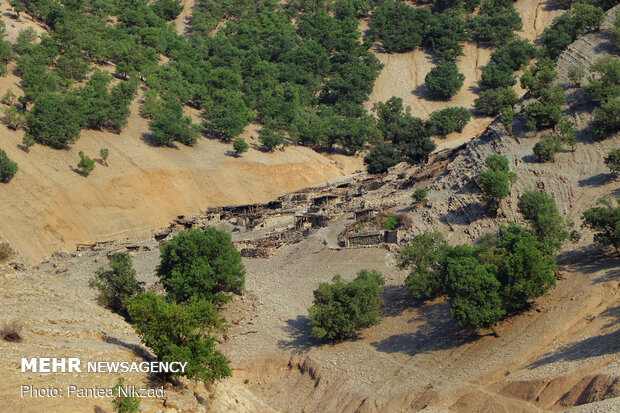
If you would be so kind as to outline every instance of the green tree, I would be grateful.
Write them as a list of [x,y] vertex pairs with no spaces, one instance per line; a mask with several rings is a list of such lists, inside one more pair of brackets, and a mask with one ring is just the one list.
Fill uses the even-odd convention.
[[396,218],[389,214],[388,215],[383,222],[383,228],[390,230],[395,230],[398,226],[399,222]]
[[450,133],[455,132],[462,132],[463,129],[471,119],[471,114],[469,110],[463,107],[450,107],[444,109],[432,112],[430,115],[428,124],[429,128],[433,133],[445,136]]
[[586,71],[585,67],[582,62],[579,62],[569,67],[567,75],[569,79],[574,83],[575,87],[581,87],[582,79],[586,76]]
[[607,54],[597,60],[590,68],[592,75],[588,84],[584,86],[584,90],[593,96],[594,99],[601,103],[608,102],[620,97],[620,60],[616,57]]
[[428,193],[426,188],[419,188],[414,191],[412,198],[416,203],[421,203],[425,201]]
[[74,143],[79,138],[81,129],[85,124],[86,120],[83,113],[83,104],[79,98],[73,95],[69,94],[62,96],[58,94],[50,92],[45,92],[36,101],[33,108],[26,116],[26,122],[28,129],[28,133],[33,139],[42,144],[51,146],[58,149],[67,147],[69,143]]
[[620,97],[602,103],[600,107],[594,109],[593,113],[594,115],[594,121],[592,127],[594,134],[600,139],[604,139],[620,129]]
[[542,191],[531,190],[523,193],[519,199],[518,204],[518,209],[525,219],[531,225],[533,232],[541,242],[543,253],[547,255],[554,255],[562,249],[564,243],[570,236],[568,229],[571,223],[566,221],[558,213],[557,206],[554,199]]
[[4,150],[0,149],[0,182],[7,183],[12,179],[17,172],[18,168],[17,163],[12,161],[8,156]]
[[506,107],[512,108],[514,104],[518,102],[519,99],[515,91],[509,87],[505,87],[501,88],[484,90],[480,93],[478,98],[475,99],[474,104],[475,109],[484,114],[490,116],[496,116]]
[[80,162],[77,165],[84,175],[88,176],[93,170],[95,166],[95,161],[91,158],[84,154],[83,151],[79,151]]
[[121,389],[124,389],[124,378],[120,377],[114,387],[115,398],[111,402],[113,409],[116,413],[136,413],[140,411],[140,399],[133,396],[129,396],[121,395]]
[[558,123],[558,130],[562,141],[569,145],[571,147],[571,151],[574,152],[576,145],[578,142],[574,129],[574,124],[567,116],[563,116]]
[[505,311],[502,307],[502,303],[499,292],[501,285],[493,275],[496,269],[492,264],[482,264],[476,259],[472,257],[460,257],[456,258],[446,257],[446,288],[451,306],[450,313],[458,326],[471,329],[484,328],[490,328],[505,315]]
[[3,118],[2,120],[4,124],[6,124],[9,129],[16,130],[24,126],[25,122],[25,118],[24,113],[18,110],[16,106],[11,106],[4,108],[2,108]]
[[100,148],[100,150],[99,152],[102,163],[106,166],[108,166],[107,161],[107,159],[109,155],[109,149],[107,148]]
[[377,36],[385,49],[389,52],[403,52],[411,50],[421,45],[423,40],[423,35],[432,16],[430,9],[426,8],[416,9],[404,3],[390,0],[384,2],[376,9],[370,22],[370,28]]
[[404,282],[414,298],[426,300],[431,299],[445,293],[445,277],[442,267],[449,249],[448,245],[445,241],[442,234],[438,232],[424,232],[423,234],[415,236],[408,245],[401,248],[397,256],[398,267],[402,269],[408,269],[411,270]]
[[563,150],[562,143],[559,137],[555,136],[550,136],[542,138],[534,145],[533,150],[535,156],[542,162],[553,161],[555,154]]
[[236,138],[233,142],[233,148],[237,157],[241,156],[241,154],[246,153],[249,148],[249,146],[243,138],[239,137],[240,138]]
[[216,337],[214,333],[222,331],[225,320],[220,317],[214,305],[210,302],[193,298],[183,305],[167,302],[161,297],[150,291],[134,295],[128,303],[128,313],[135,329],[143,344],[151,348],[159,361],[187,362],[184,373],[177,373],[191,380],[210,382],[231,376],[227,358],[216,349]]
[[511,184],[517,180],[517,175],[510,171],[507,157],[495,154],[488,157],[485,162],[487,169],[481,172],[477,180],[479,186],[483,193],[488,206],[496,208],[499,207],[501,200],[509,194]]
[[430,72],[425,76],[425,81],[431,93],[443,99],[448,99],[456,94],[461,88],[465,79],[464,75],[458,71],[457,65],[453,62],[448,61],[444,61],[432,68]]
[[4,104],[11,106],[15,104],[16,102],[16,98],[17,98],[15,94],[11,89],[7,89],[5,93],[2,98]]
[[612,172],[616,172],[616,173],[620,172],[620,148],[616,148],[616,149],[611,150],[608,154],[604,159],[605,164]]
[[230,301],[231,297],[228,293],[242,291],[245,283],[245,269],[242,263],[240,253],[232,246],[231,237],[227,232],[209,227],[203,230],[193,229],[181,232],[168,242],[163,242],[160,247],[161,262],[157,268],[157,272],[168,295],[178,302],[184,302],[194,296],[218,303]]
[[153,115],[153,117],[149,125],[154,141],[159,145],[171,145],[174,140],[190,146],[196,142],[200,132],[200,126],[192,124],[191,118],[187,116],[183,116],[183,108],[181,103],[172,98],[169,97],[162,99],[162,104]]
[[391,167],[401,162],[401,158],[393,144],[389,143],[382,143],[372,148],[369,154],[364,159],[364,161],[367,165],[368,172],[372,174],[384,173]]
[[30,148],[36,143],[34,139],[30,134],[26,133],[23,137],[22,139],[22,143],[24,146],[26,152],[29,152]]
[[268,151],[272,151],[279,146],[284,144],[284,137],[282,134],[275,132],[268,128],[262,128],[260,132],[258,138],[261,143]]
[[109,259],[110,270],[105,270],[104,267],[99,267],[93,278],[89,280],[89,286],[96,289],[98,292],[97,300],[99,304],[117,313],[127,317],[127,304],[132,296],[143,291],[143,283],[138,281],[135,277],[136,273],[132,263],[131,256],[127,253],[115,253]]
[[510,106],[504,106],[501,111],[499,119],[509,133],[512,133],[512,126],[515,114],[514,109]]
[[513,73],[513,69],[503,63],[499,64],[491,64],[482,71],[480,85],[488,89],[509,88],[517,83]]
[[595,232],[594,237],[594,241],[600,244],[613,246],[620,254],[620,199],[616,196],[615,203],[615,207],[612,198],[608,196],[600,199],[596,202],[600,205],[584,211],[582,219],[583,221],[582,226],[588,227]]
[[604,11],[599,7],[590,4],[578,2],[573,5],[572,12],[577,24],[577,27],[582,30],[599,30],[604,18]]
[[315,338],[333,340],[343,339],[353,335],[361,329],[378,324],[381,308],[381,300],[380,295],[383,290],[381,286],[384,282],[382,274],[375,270],[361,270],[355,279],[349,282],[343,281],[338,274],[333,277],[332,284],[323,281],[313,293],[314,299],[313,306],[308,309],[312,334]]
[[529,306],[529,301],[546,294],[548,290],[555,286],[555,280],[554,271],[556,267],[554,256],[544,253],[544,247],[527,229],[511,223],[507,228],[503,228],[497,246],[496,254],[501,256],[497,278],[502,286],[500,292],[505,307],[511,310],[521,310]]
[[246,105],[242,97],[237,93],[233,93],[223,90],[218,90],[213,93],[211,99],[205,105],[205,109],[203,116],[206,120],[205,127],[208,131],[217,135],[225,139],[229,139],[240,134],[251,118],[251,114]]

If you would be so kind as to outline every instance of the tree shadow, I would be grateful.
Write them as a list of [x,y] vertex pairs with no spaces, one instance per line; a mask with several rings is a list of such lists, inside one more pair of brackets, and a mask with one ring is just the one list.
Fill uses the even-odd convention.
[[227,156],[231,157],[238,158],[237,153],[233,150],[228,150],[225,152],[225,156]]
[[415,88],[411,93],[415,96],[421,99],[432,102],[446,102],[450,100],[436,95],[431,91],[426,83],[422,83]]
[[484,218],[487,214],[487,208],[481,202],[477,201],[468,204],[459,206],[458,208],[447,213],[440,217],[439,220],[444,223],[460,225],[468,225],[479,220]]
[[278,340],[278,347],[292,352],[296,354],[301,354],[307,352],[315,345],[319,343],[318,340],[314,339],[311,334],[311,330],[309,324],[309,318],[304,315],[299,315],[294,319],[290,319],[286,321],[286,325],[282,328],[289,336],[290,340]]
[[145,348],[139,345],[135,344],[128,343],[114,337],[106,336],[105,341],[108,343],[116,345],[131,350],[134,355],[149,361],[155,360],[155,357]]
[[387,317],[393,317],[402,314],[406,309],[420,306],[422,302],[413,298],[406,285],[389,285],[384,287],[384,291],[382,295],[383,303],[382,312],[382,316]]
[[609,281],[610,277],[620,275],[620,259],[613,248],[596,244],[590,244],[580,248],[560,253],[557,257],[557,263],[561,266],[572,266],[571,271],[581,272],[585,274],[590,274],[599,271],[611,270],[605,276],[597,278],[594,282],[602,282]]
[[599,174],[592,176],[588,178],[579,180],[578,182],[580,187],[581,186],[596,187],[605,185],[611,181],[615,179],[616,175],[615,173],[599,173]]
[[88,176],[85,172],[78,168],[74,167],[70,165],[69,164],[69,168],[75,173],[85,178],[89,177]]
[[535,155],[533,154],[530,154],[526,155],[521,158],[522,162],[527,163],[533,164],[534,163],[539,163]]
[[425,322],[412,332],[393,335],[383,340],[371,343],[376,350],[385,353],[404,353],[410,356],[458,347],[463,344],[475,341],[479,337],[477,334],[458,328],[450,315],[449,311],[450,305],[446,302],[439,302],[425,305],[418,310],[419,316],[409,320],[409,324],[420,320]]
[[569,362],[583,360],[590,358],[611,354],[616,354],[618,351],[618,343],[620,340],[620,330],[618,330],[607,334],[591,337],[575,343],[570,344],[545,355],[540,359],[527,366],[529,369],[533,369],[561,361],[565,361]]
[[179,146],[177,144],[173,142],[167,145],[162,145],[160,144],[156,141],[151,133],[143,132],[141,135],[141,140],[151,147],[166,147],[175,149],[179,150]]

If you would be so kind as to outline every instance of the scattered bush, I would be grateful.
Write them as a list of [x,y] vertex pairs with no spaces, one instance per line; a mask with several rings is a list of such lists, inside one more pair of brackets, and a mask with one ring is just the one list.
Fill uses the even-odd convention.
[[107,161],[107,159],[109,155],[109,149],[107,148],[101,148],[99,152],[101,160],[102,163],[106,166],[108,166]]
[[21,342],[22,340],[21,331],[23,327],[22,323],[16,320],[4,323],[2,328],[0,331],[0,335],[5,341],[12,342]]
[[13,250],[8,242],[0,242],[0,262],[3,262],[7,260],[13,256],[14,252],[14,250]]
[[533,150],[534,154],[540,162],[553,161],[555,154],[563,150],[562,143],[559,137],[555,136],[550,136],[539,139],[541,140],[535,144]]
[[178,373],[192,380],[211,382],[230,376],[231,372],[226,357],[215,348],[216,338],[213,333],[222,331],[225,320],[220,317],[214,305],[210,302],[193,297],[183,305],[167,302],[161,297],[150,291],[134,295],[130,300],[127,307],[129,315],[135,329],[143,344],[151,348],[159,361],[166,361],[187,362],[184,373]]
[[178,302],[184,302],[195,296],[199,298],[219,303],[228,302],[232,297],[227,293],[243,291],[245,281],[245,269],[242,263],[240,253],[232,246],[231,237],[227,232],[208,227],[203,230],[195,229],[181,232],[173,237],[169,242],[163,242],[160,247],[161,262],[156,270],[159,276],[168,296]]
[[98,303],[116,313],[127,316],[127,305],[131,297],[143,291],[142,283],[135,278],[136,272],[133,266],[130,255],[126,253],[115,253],[109,259],[110,270],[105,270],[104,267],[99,267],[93,278],[89,280],[89,286],[96,289],[98,293],[97,299]]
[[395,230],[398,226],[399,224],[398,219],[391,215],[388,215],[383,222],[383,227],[388,230]]
[[429,73],[425,76],[425,81],[432,94],[443,99],[448,99],[457,93],[461,88],[466,77],[458,71],[458,67],[454,62],[446,61],[442,61],[437,66],[433,67]]
[[579,62],[574,65],[570,66],[567,74],[569,79],[574,83],[575,87],[580,87],[582,80],[586,75],[586,71],[585,67],[582,62]]
[[80,162],[77,165],[84,175],[88,176],[94,169],[95,165],[95,161],[91,158],[84,154],[83,151],[79,151]]
[[248,151],[249,147],[249,146],[243,138],[239,137],[233,141],[233,148],[237,157],[242,156],[240,155]]
[[120,377],[114,387],[114,393],[116,396],[111,402],[113,409],[116,413],[136,413],[140,411],[140,399],[133,396],[129,396],[121,395],[122,393],[120,389],[124,388],[124,378]]
[[14,177],[18,170],[17,163],[12,161],[8,156],[4,150],[0,149],[0,182],[6,183],[10,181]]
[[620,148],[616,148],[616,149],[611,150],[608,154],[604,159],[605,164],[612,172],[616,172],[616,173],[620,172]]
[[319,339],[338,340],[354,335],[359,330],[379,323],[379,319],[381,308],[381,300],[380,295],[383,290],[381,286],[384,282],[382,274],[375,270],[363,270],[358,273],[356,278],[349,282],[343,281],[340,275],[335,275],[332,280],[332,284],[325,282],[321,283],[318,289],[314,291],[314,304],[308,309],[312,336]]
[[426,200],[428,192],[426,188],[419,188],[414,191],[414,192],[412,196],[413,200],[418,203],[424,202]]

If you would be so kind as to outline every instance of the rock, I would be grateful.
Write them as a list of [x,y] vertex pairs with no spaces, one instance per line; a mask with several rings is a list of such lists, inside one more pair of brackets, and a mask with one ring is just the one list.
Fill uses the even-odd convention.
[[164,404],[167,409],[172,409],[178,412],[200,412],[205,411],[204,406],[201,406],[196,398],[192,392],[186,389],[184,389],[179,392],[175,392],[169,391],[166,396]]

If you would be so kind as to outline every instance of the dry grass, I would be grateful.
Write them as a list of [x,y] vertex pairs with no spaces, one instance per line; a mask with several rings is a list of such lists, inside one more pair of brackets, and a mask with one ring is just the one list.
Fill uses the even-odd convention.
[[0,263],[4,262],[11,258],[14,254],[13,250],[8,242],[0,242]]
[[0,335],[5,341],[14,342],[21,342],[22,340],[21,331],[24,325],[19,321],[14,319],[13,321],[5,323],[0,331]]

